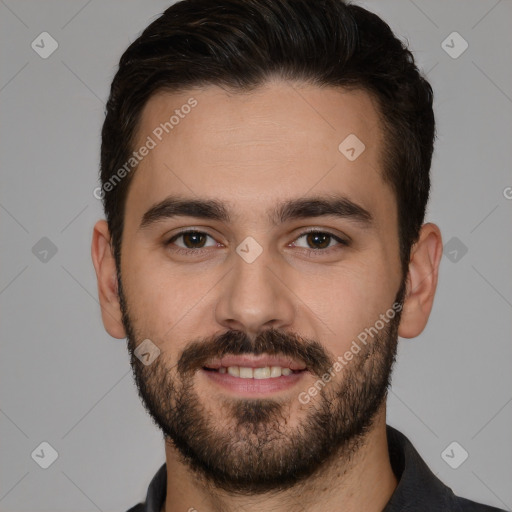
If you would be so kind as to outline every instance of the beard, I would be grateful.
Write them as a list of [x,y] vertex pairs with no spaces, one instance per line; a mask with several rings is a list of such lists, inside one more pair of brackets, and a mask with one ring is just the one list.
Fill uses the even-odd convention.
[[[133,353],[145,337],[138,335],[118,276],[118,287],[124,326],[126,331],[134,379],[143,405],[166,440],[176,448],[182,460],[205,484],[226,492],[241,495],[253,495],[285,490],[302,482],[325,469],[334,460],[346,465],[361,446],[386,398],[396,354],[401,310],[374,336],[332,380],[319,389],[317,396],[305,406],[298,399],[268,398],[263,399],[226,397],[218,402],[206,404],[194,387],[194,377],[209,359],[231,354],[264,354],[289,356],[304,363],[310,372],[320,378],[332,368],[335,361],[317,341],[272,329],[265,330],[252,340],[243,331],[231,330],[221,335],[189,342],[176,361],[166,362],[164,352],[146,367]],[[292,406],[301,411],[295,426],[289,426]],[[404,279],[394,303],[402,304],[405,293]]]

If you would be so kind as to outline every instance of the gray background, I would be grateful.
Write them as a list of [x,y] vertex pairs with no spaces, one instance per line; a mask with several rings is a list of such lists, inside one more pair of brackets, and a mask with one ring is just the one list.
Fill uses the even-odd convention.
[[[1,68],[0,82],[2,171],[0,192],[1,238],[0,296],[1,309],[0,408],[0,511],[123,511],[143,499],[151,477],[165,459],[162,437],[141,406],[132,379],[125,342],[108,337],[102,326],[90,249],[93,223],[102,216],[101,203],[93,197],[99,160],[100,129],[109,85],[123,49],[170,3],[162,1],[26,1],[0,0]],[[511,1],[383,0],[360,3],[381,15],[401,37],[406,38],[434,87],[439,138],[432,168],[433,187],[428,219],[441,225],[445,244],[455,237],[442,260],[438,292],[428,327],[418,339],[401,341],[390,397],[388,422],[406,434],[435,473],[458,494],[510,510],[512,505],[512,368],[511,324],[512,294],[510,217],[512,206],[511,148],[512,132]],[[470,454],[458,469],[452,469],[440,455],[455,440]],[[42,469],[30,455],[45,440],[60,455],[48,469]],[[45,30],[58,42],[58,49],[45,60],[30,45]],[[464,54],[452,59],[441,44],[455,30],[470,44]],[[461,48],[460,41],[447,39],[452,52]],[[48,244],[49,239],[58,251],[43,253]]]

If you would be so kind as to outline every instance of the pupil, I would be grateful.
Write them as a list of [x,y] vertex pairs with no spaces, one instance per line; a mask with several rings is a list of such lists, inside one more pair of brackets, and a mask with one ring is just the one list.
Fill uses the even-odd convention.
[[318,248],[324,248],[328,246],[329,244],[330,235],[326,234],[310,233],[307,237],[308,244],[313,245],[318,244],[319,239],[321,247],[315,247]]
[[[185,245],[189,248],[194,248],[201,247],[203,246],[205,241],[204,239],[204,235],[197,233],[189,233],[184,235],[184,239]],[[196,245],[199,239],[203,238],[201,245]],[[192,240],[191,244],[187,241],[191,239],[193,239]]]

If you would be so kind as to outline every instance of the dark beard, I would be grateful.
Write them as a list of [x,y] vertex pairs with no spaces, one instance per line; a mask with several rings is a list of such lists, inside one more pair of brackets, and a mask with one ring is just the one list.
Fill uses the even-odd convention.
[[[163,352],[150,366],[144,366],[134,354],[135,347],[145,338],[136,336],[119,280],[119,293],[134,377],[143,404],[157,426],[181,454],[183,462],[216,488],[240,495],[252,495],[287,489],[303,481],[327,465],[334,457],[346,464],[360,447],[386,397],[396,353],[401,309],[367,345],[360,344],[361,350],[341,371],[341,382],[333,380],[320,389],[317,397],[301,409],[304,413],[299,426],[286,429],[291,405],[278,399],[242,399],[226,398],[218,406],[229,427],[220,428],[194,390],[194,375],[209,358],[229,354],[260,353],[288,355],[303,361],[311,372],[320,378],[335,362],[318,342],[271,329],[262,332],[253,341],[240,331],[232,330],[219,336],[189,343],[176,364],[167,365]],[[402,304],[406,286],[404,281],[394,302]]]

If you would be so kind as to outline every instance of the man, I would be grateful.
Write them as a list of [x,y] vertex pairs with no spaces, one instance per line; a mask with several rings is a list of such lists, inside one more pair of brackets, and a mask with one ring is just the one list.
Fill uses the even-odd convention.
[[399,336],[412,339],[423,331],[432,307],[443,246],[438,226],[423,223],[430,185],[429,174],[435,134],[431,87],[419,73],[412,56],[380,18],[362,8],[335,0],[186,0],[170,7],[125,51],[112,84],[102,136],[100,191],[107,219],[95,224],[92,247],[105,329],[115,338],[127,338],[134,375],[144,405],[165,438],[166,461],[152,481],[145,501],[130,510],[151,512],[297,510],[320,511],[479,511],[498,510],[457,497],[432,474],[406,437],[386,424],[386,397]]

